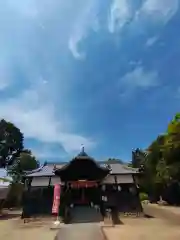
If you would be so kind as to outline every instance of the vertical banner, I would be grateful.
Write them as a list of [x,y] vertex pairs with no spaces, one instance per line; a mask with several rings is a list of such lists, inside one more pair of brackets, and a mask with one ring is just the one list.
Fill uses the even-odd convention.
[[55,184],[54,187],[54,196],[52,210],[52,214],[58,215],[59,213],[60,199],[61,189],[61,185],[59,184]]

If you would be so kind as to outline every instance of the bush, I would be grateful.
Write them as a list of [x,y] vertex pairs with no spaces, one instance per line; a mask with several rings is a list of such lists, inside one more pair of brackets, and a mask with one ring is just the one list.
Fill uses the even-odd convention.
[[149,200],[149,197],[147,193],[143,193],[143,192],[139,194],[140,200],[141,201]]

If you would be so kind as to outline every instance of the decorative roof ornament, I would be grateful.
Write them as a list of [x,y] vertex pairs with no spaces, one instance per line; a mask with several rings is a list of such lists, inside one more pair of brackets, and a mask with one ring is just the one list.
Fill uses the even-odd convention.
[[110,171],[110,174],[112,172],[112,168],[111,168],[110,164],[104,164],[104,167]]
[[79,154],[78,153],[78,157],[88,157],[87,152],[86,154],[84,146],[85,145],[81,144],[81,150]]
[[55,164],[53,166],[53,172],[56,171],[57,168]]
[[85,149],[84,144],[81,144],[81,153],[84,153],[85,151]]

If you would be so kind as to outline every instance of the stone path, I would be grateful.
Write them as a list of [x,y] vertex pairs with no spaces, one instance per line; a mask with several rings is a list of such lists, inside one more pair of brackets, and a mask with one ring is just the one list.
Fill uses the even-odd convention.
[[100,225],[93,223],[80,223],[76,224],[71,224],[63,226],[59,231],[55,239],[56,240],[104,240],[104,236],[101,230],[101,229]]

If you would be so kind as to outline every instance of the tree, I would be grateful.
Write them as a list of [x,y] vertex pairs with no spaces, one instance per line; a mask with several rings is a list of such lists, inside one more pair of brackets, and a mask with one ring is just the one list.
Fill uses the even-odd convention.
[[35,169],[39,167],[39,163],[36,159],[31,153],[32,152],[28,150],[24,150],[26,151],[21,152],[19,157],[16,158],[13,165],[10,166],[8,170],[10,176],[11,175],[12,177],[14,182],[18,182],[21,181],[25,171],[29,171]]
[[142,166],[140,165],[144,165],[146,161],[148,153],[145,151],[141,150],[138,148],[134,151],[132,151],[132,161],[131,166],[135,168],[139,168]]
[[123,164],[123,161],[120,159],[113,158],[109,158],[107,161],[109,164],[114,163],[119,163]]
[[163,158],[159,160],[156,167],[156,176],[155,181],[163,186],[167,184],[170,179],[169,169],[166,163],[165,158],[164,160]]
[[0,122],[0,167],[5,167],[9,165],[12,165],[15,159],[16,158],[17,158],[23,149],[23,135],[20,130],[20,129],[16,127],[13,123],[8,122],[3,119]]
[[[148,156],[144,162],[145,169],[146,173],[142,182],[142,186],[146,189],[147,192],[151,192],[151,194],[157,197],[162,194],[162,190],[167,193],[170,187],[175,184],[179,186],[180,178],[180,157],[179,159],[180,153],[180,113],[177,113],[173,119],[168,125],[167,130],[164,134],[159,135],[149,146],[147,149],[148,153]],[[138,165],[141,161],[135,153],[136,158],[134,158],[132,162],[134,165]],[[170,199],[169,195],[172,196],[172,190],[170,194],[166,194],[166,199]],[[178,188],[176,188],[176,196],[178,193]],[[171,202],[174,201],[171,196]]]

